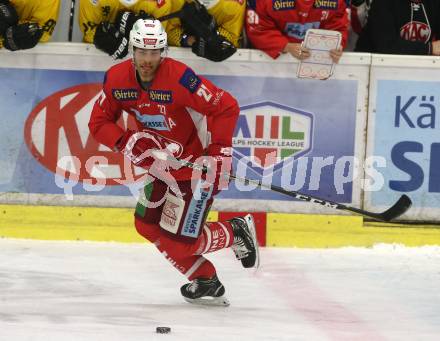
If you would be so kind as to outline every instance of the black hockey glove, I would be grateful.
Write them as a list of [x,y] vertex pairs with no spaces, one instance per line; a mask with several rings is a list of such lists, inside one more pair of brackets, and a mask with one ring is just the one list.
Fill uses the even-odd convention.
[[225,38],[218,34],[217,34],[210,37],[210,39],[206,40],[203,38],[197,38],[196,42],[192,46],[192,51],[198,56],[217,62],[223,61],[233,55],[236,51],[235,46]]
[[10,26],[6,31],[4,35],[4,47],[9,50],[13,51],[32,48],[36,46],[40,39],[43,34],[43,30],[39,26],[37,23],[25,23],[14,26]]
[[122,35],[129,39],[129,34],[135,22],[140,19],[154,19],[154,17],[143,12],[139,14],[136,14],[132,12],[128,11],[120,11],[117,16],[115,20],[115,26],[119,31]]
[[0,35],[4,35],[7,28],[9,27],[17,24],[19,19],[17,13],[15,9],[9,1],[10,0],[0,0]]
[[197,2],[185,2],[182,8],[182,13],[180,17],[184,30],[187,35],[190,35],[207,40],[212,34],[216,32],[216,23],[214,17],[209,14],[205,7]]
[[123,58],[127,55],[128,51],[128,41],[119,31],[114,25],[106,21],[107,22],[101,22],[97,27],[94,37],[94,45],[99,49],[105,52],[111,56],[115,59],[119,59]]

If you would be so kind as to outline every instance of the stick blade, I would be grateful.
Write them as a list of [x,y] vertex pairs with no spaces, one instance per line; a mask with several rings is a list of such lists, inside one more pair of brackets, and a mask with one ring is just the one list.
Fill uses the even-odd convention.
[[404,193],[398,200],[394,205],[387,210],[377,215],[377,218],[384,221],[388,222],[402,215],[403,214],[411,207],[412,203],[411,199],[406,195]]

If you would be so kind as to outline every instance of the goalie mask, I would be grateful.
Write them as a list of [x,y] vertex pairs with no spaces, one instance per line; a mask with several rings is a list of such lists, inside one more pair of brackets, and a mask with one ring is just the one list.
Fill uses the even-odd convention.
[[164,29],[160,21],[153,19],[140,19],[135,22],[130,33],[129,40],[131,49],[133,52],[133,47],[144,49],[149,49],[154,50],[158,49],[163,50],[162,55],[166,52],[168,46],[167,43],[167,34]]

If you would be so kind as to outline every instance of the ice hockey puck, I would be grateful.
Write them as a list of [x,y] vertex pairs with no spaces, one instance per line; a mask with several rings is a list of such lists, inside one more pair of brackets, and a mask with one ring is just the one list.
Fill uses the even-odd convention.
[[171,328],[169,327],[156,327],[156,333],[165,334],[167,334],[171,332]]

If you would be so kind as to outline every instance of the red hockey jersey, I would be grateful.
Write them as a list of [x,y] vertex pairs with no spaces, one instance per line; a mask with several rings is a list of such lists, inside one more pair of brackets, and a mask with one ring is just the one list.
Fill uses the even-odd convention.
[[[130,59],[110,68],[106,74],[103,87],[103,92],[94,105],[89,124],[91,133],[97,141],[113,149],[124,132],[116,123],[123,111],[135,117],[138,131],[146,131],[154,135],[165,145],[172,143],[179,145],[179,150],[174,152],[174,156],[183,159],[189,157],[193,161],[208,151],[231,146],[233,132],[239,113],[238,103],[229,93],[215,86],[208,80],[195,74],[193,70],[182,63],[170,58],[164,58],[160,65],[149,89],[144,91],[136,79],[135,68]],[[169,171],[176,180],[191,180],[192,169],[185,167]]]
[[250,0],[250,5],[247,10],[246,27],[246,32],[249,39],[254,47],[267,53],[273,58],[277,58],[289,42],[297,43],[302,42],[308,29],[316,28],[340,31],[342,35],[342,46],[345,47],[348,35],[349,23],[345,0],[255,0],[253,7]]

